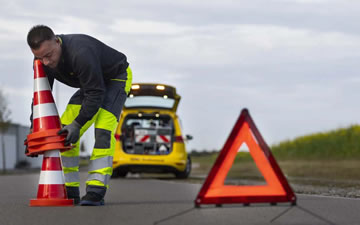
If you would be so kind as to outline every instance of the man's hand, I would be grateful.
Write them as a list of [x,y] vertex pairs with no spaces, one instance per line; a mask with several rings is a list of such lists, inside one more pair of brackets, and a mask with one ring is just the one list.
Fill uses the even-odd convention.
[[81,127],[80,124],[79,124],[74,120],[71,124],[64,126],[58,133],[59,135],[68,133],[67,134],[67,136],[65,140],[65,145],[75,144],[79,139],[80,135],[80,131]]

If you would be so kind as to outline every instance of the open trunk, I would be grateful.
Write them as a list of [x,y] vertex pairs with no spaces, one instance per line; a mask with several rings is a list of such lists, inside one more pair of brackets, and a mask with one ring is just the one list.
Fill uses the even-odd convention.
[[122,146],[125,153],[131,154],[154,155],[164,155],[168,154],[172,151],[172,147],[174,139],[174,124],[172,118],[168,115],[160,115],[159,113],[147,114],[137,113],[139,114],[129,114],[124,120],[122,128]]

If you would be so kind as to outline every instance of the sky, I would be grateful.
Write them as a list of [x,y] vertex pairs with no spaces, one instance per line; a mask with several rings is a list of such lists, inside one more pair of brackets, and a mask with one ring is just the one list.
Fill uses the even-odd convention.
[[[235,0],[191,0],[171,1],[167,0],[77,1],[8,1],[0,0],[0,89],[5,93],[13,122],[28,126],[33,88],[32,54],[26,42],[26,34],[32,26],[39,24],[49,25],[57,34],[81,33],[90,35],[127,55],[133,74],[133,81],[169,84],[175,86],[182,98],[177,112],[182,121],[184,134],[191,134],[195,138],[187,144],[188,150],[221,149],[243,108],[247,108],[265,140],[270,145],[307,134],[326,131],[359,123],[360,106],[357,102],[360,96],[359,58],[360,54],[360,31],[358,23],[360,19],[360,1],[350,0],[253,0],[249,1]],[[54,92],[59,113],[63,112],[70,97],[77,90],[58,83]],[[94,136],[89,132],[86,136],[86,144],[91,145]]]

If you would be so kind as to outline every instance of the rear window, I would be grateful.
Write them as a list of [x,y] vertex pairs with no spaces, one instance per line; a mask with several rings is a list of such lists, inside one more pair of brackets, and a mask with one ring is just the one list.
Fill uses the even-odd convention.
[[175,101],[176,100],[165,97],[153,96],[133,96],[129,95],[131,96],[126,100],[125,105],[126,108],[140,107],[147,108],[154,107],[158,108],[171,109],[174,105]]

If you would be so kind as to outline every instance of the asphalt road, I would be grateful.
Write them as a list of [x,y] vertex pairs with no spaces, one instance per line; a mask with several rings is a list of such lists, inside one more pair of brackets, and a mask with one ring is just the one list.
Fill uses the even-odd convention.
[[[211,206],[199,208],[194,208],[193,202],[201,186],[200,184],[191,184],[168,179],[138,178],[134,177],[123,179],[111,179],[111,186],[105,199],[107,205],[99,207],[29,207],[29,200],[35,198],[37,193],[39,174],[29,174],[0,176],[0,225],[49,225],[70,225],[74,224],[79,225],[83,224],[90,225],[132,224],[136,225],[169,224],[174,225],[193,224],[220,225],[243,224],[248,225],[278,224],[291,225],[295,224],[310,225],[334,224],[341,225],[360,225],[360,199],[326,197],[306,195],[298,195],[298,205],[292,207],[288,204],[273,206],[266,204],[255,204],[247,207],[240,205],[229,205],[218,208]],[[83,181],[86,177],[86,173],[80,173]],[[84,186],[81,191],[84,195]]]

